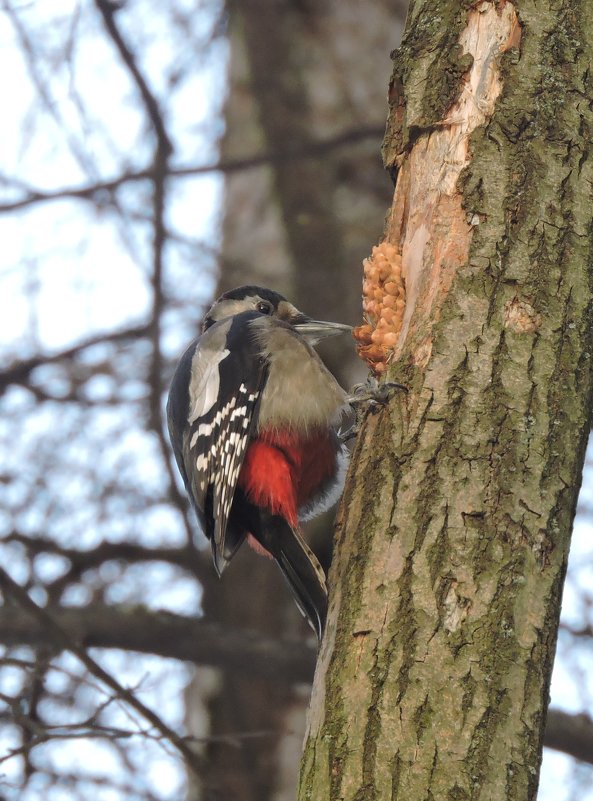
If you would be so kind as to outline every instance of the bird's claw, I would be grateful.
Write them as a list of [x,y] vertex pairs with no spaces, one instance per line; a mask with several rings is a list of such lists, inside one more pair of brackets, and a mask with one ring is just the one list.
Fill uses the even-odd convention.
[[347,397],[347,403],[355,409],[363,404],[368,403],[374,406],[385,406],[397,391],[403,391],[407,393],[409,391],[407,386],[396,382],[387,382],[380,384],[367,382],[366,384],[357,384],[353,389],[352,394]]
[[346,402],[352,407],[356,415],[356,421],[350,428],[343,432],[339,432],[340,440],[345,443],[357,436],[361,424],[362,408],[365,404],[369,410],[373,412],[386,405],[396,392],[400,391],[409,392],[408,386],[395,382],[386,382],[379,385],[374,379],[364,383],[355,385],[350,395],[346,398]]

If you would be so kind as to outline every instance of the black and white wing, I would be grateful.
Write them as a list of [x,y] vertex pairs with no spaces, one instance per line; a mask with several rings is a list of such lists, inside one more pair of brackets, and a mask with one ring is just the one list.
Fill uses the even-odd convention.
[[246,312],[212,325],[183,355],[172,382],[167,409],[170,435],[178,465],[204,533],[211,541],[215,567],[220,575],[243,540],[245,532],[229,527],[229,516],[242,463],[257,420],[258,409],[267,369],[249,325],[250,321],[259,316],[254,312]]

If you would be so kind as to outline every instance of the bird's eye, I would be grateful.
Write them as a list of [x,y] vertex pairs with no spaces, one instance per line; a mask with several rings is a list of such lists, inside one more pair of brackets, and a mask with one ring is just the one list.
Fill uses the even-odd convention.
[[258,303],[256,307],[257,311],[263,314],[268,315],[272,313],[272,304],[263,301]]

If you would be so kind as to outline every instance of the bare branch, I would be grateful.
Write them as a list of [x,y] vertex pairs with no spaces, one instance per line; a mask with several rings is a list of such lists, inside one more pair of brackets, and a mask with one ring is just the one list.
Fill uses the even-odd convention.
[[[75,641],[87,647],[118,648],[182,660],[254,676],[287,683],[309,683],[312,679],[317,654],[313,643],[268,639],[251,632],[241,632],[207,622],[202,618],[191,618],[165,612],[152,612],[140,607],[129,608],[95,605],[87,608],[51,609],[51,617],[60,631],[59,645],[64,645],[63,638],[67,635],[69,644]],[[567,753],[577,759],[593,764],[593,721],[585,715],[573,715],[552,708],[548,713],[545,743],[547,747]],[[45,620],[38,616],[32,617],[20,609],[0,607],[0,627],[5,645],[47,645],[56,643],[55,629],[47,626]],[[4,578],[0,571],[0,584]]]
[[24,385],[29,378],[31,372],[42,365],[51,364],[75,357],[84,350],[99,344],[120,342],[145,337],[150,333],[150,324],[144,324],[109,333],[96,335],[54,354],[39,354],[26,360],[15,362],[0,373],[0,394],[11,384]]
[[[336,136],[317,141],[309,141],[304,146],[283,148],[276,151],[229,159],[210,164],[170,168],[166,176],[173,178],[186,178],[218,172],[230,174],[282,162],[324,157],[331,150],[370,139],[380,138],[384,127],[375,125],[347,130]],[[64,187],[51,191],[42,191],[25,185],[9,176],[0,176],[0,181],[6,185],[17,186],[27,194],[17,200],[0,204],[0,213],[22,209],[39,203],[65,199],[78,199],[87,200],[100,204],[106,201],[112,192],[125,185],[154,179],[154,167],[150,166],[140,170],[125,171],[115,178],[78,187]]]
[[133,543],[104,541],[92,549],[80,549],[63,547],[49,537],[32,537],[24,535],[17,531],[13,531],[3,541],[7,543],[16,542],[24,546],[31,557],[43,553],[50,553],[70,560],[71,566],[65,577],[61,576],[45,588],[51,596],[55,597],[54,586],[62,587],[67,582],[78,580],[83,573],[110,561],[119,561],[129,563],[152,562],[164,562],[175,565],[189,572],[203,585],[211,583],[214,579],[214,573],[209,555],[197,549],[192,543],[181,548],[167,547],[150,548]]
[[[51,608],[51,617],[69,639],[88,647],[117,648],[162,656],[256,676],[287,683],[310,682],[314,671],[316,652],[312,637],[309,645],[300,641],[268,639],[252,632],[239,631],[200,619],[164,612],[153,612],[141,607],[129,608],[94,604],[83,608]],[[10,646],[25,645],[56,644],[54,630],[49,629],[39,617],[33,617],[18,609],[0,606],[0,626],[3,643]],[[59,639],[59,646],[70,648]]]
[[10,596],[44,628],[54,642],[72,653],[83,663],[90,673],[107,685],[120,698],[149,722],[166,738],[173,744],[184,758],[188,766],[198,777],[201,773],[198,758],[185,741],[157,715],[143,703],[129,690],[125,688],[95,661],[81,644],[79,639],[75,640],[67,629],[48,612],[31,599],[26,591],[17,583],[0,566],[0,585],[6,595]]
[[560,629],[565,632],[576,638],[593,638],[593,625],[587,624],[580,627],[576,627],[572,626],[565,622],[561,622]]
[[[168,475],[170,492],[176,505],[181,508],[184,502],[178,491],[171,464],[169,447],[164,434],[161,417],[162,380],[161,319],[164,306],[163,277],[164,251],[167,235],[164,219],[166,192],[166,181],[169,174],[169,159],[173,152],[173,145],[167,131],[162,110],[156,97],[142,73],[132,52],[124,40],[115,20],[118,6],[107,0],[95,0],[96,6],[101,14],[108,33],[139,91],[145,109],[156,136],[156,144],[151,172],[153,187],[153,274],[152,278],[153,292],[153,304],[150,331],[152,346],[152,355],[149,374],[150,400],[150,425],[157,435],[163,463]],[[186,520],[186,541],[191,542],[192,532]]]
[[558,709],[550,709],[548,713],[544,741],[545,746],[565,753],[579,760],[593,765],[593,720],[585,714],[571,714]]
[[157,101],[138,67],[135,57],[124,40],[114,19],[119,7],[109,0],[95,0],[96,6],[102,16],[107,31],[128,71],[131,75],[140,93],[144,105],[147,111],[158,141],[158,148],[166,157],[174,150],[165,128],[161,112]]

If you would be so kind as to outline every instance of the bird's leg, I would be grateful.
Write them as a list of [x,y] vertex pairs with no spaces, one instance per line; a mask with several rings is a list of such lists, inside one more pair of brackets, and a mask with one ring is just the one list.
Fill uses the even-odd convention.
[[354,410],[356,419],[351,427],[339,435],[342,442],[346,442],[355,437],[358,433],[362,422],[363,412],[367,410],[374,412],[386,405],[397,391],[408,392],[408,386],[395,382],[387,382],[380,384],[373,378],[369,378],[366,383],[358,384],[354,386],[351,394],[346,398],[346,402]]
[[402,384],[394,382],[387,382],[380,384],[374,379],[370,379],[365,383],[355,385],[351,395],[347,396],[346,402],[355,409],[359,406],[368,403],[375,406],[383,406],[387,404],[396,391],[401,391],[408,392],[408,387]]

